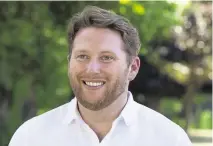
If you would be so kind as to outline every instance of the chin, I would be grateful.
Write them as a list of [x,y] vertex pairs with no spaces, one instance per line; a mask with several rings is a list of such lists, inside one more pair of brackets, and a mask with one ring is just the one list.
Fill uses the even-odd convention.
[[85,97],[84,96],[84,100],[88,102],[93,104],[94,103],[98,103],[104,100],[102,95],[100,98],[100,96],[96,97],[97,96],[93,96],[87,97],[89,96]]

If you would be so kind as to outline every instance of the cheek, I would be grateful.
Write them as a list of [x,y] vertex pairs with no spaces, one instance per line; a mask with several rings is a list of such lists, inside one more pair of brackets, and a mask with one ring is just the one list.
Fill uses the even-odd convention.
[[112,68],[108,69],[108,74],[111,79],[113,82],[117,80],[126,80],[127,79],[129,74],[129,70],[123,65],[124,66],[118,65],[120,66],[116,66]]
[[78,73],[77,74],[78,71],[76,67],[74,66],[76,65],[71,64],[73,65],[69,65],[68,71],[68,75],[70,80],[75,77]]
[[69,68],[68,68],[70,73],[74,74],[83,70],[83,66],[80,64],[78,64],[74,61],[73,61],[69,64]]
[[123,66],[121,70],[120,68],[120,78],[122,78],[122,80],[129,80],[131,78],[130,75],[131,77],[130,72],[130,67],[129,69],[126,65],[125,69]]
[[70,70],[76,67],[76,65],[75,61],[71,60],[69,63],[68,68],[69,66],[69,70]]

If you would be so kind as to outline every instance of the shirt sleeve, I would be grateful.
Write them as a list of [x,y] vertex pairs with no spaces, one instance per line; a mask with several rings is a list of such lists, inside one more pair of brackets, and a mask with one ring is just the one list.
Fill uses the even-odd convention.
[[186,133],[182,128],[181,131],[179,134],[178,140],[176,146],[192,146],[192,143],[190,139]]

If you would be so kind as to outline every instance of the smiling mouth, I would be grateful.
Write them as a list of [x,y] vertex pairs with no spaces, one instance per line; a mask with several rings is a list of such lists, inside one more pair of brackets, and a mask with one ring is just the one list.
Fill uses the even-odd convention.
[[103,86],[106,82],[102,81],[84,81],[83,79],[83,83],[88,86],[91,87],[99,87]]

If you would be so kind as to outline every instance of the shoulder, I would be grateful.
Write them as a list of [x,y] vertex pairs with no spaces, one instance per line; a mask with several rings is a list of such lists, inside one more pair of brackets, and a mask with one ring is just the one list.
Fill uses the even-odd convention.
[[24,124],[28,124],[30,126],[32,125],[37,128],[39,128],[35,126],[46,126],[51,124],[52,125],[58,124],[62,122],[63,119],[68,111],[68,107],[69,103],[65,103],[67,104],[64,104],[58,107],[48,111],[29,120],[23,124],[24,127]]
[[138,116],[138,120],[147,123],[153,127],[158,128],[158,127],[161,128],[169,127],[173,129],[180,129],[180,126],[175,123],[166,117],[162,114],[156,111],[155,111],[152,109],[140,104],[136,103],[135,104],[139,107],[138,109],[138,113],[137,111]]
[[28,144],[27,140],[29,140],[29,136],[33,136],[33,134],[36,134],[36,131],[41,130],[45,130],[48,126],[57,124],[62,121],[68,109],[68,103],[65,104],[60,106],[56,108],[42,114],[32,118],[23,123],[15,132],[12,137],[10,141],[9,146],[18,146],[20,145],[24,146]]
[[139,123],[143,123],[143,125],[141,124],[136,124],[139,126],[144,128],[145,127],[154,137],[160,141],[164,139],[169,139],[168,142],[170,141],[172,143],[180,143],[177,141],[183,140],[183,139],[189,143],[190,143],[189,137],[183,129],[183,128],[160,113],[153,110],[143,105],[136,103],[136,104],[139,108],[138,107],[137,118]]

